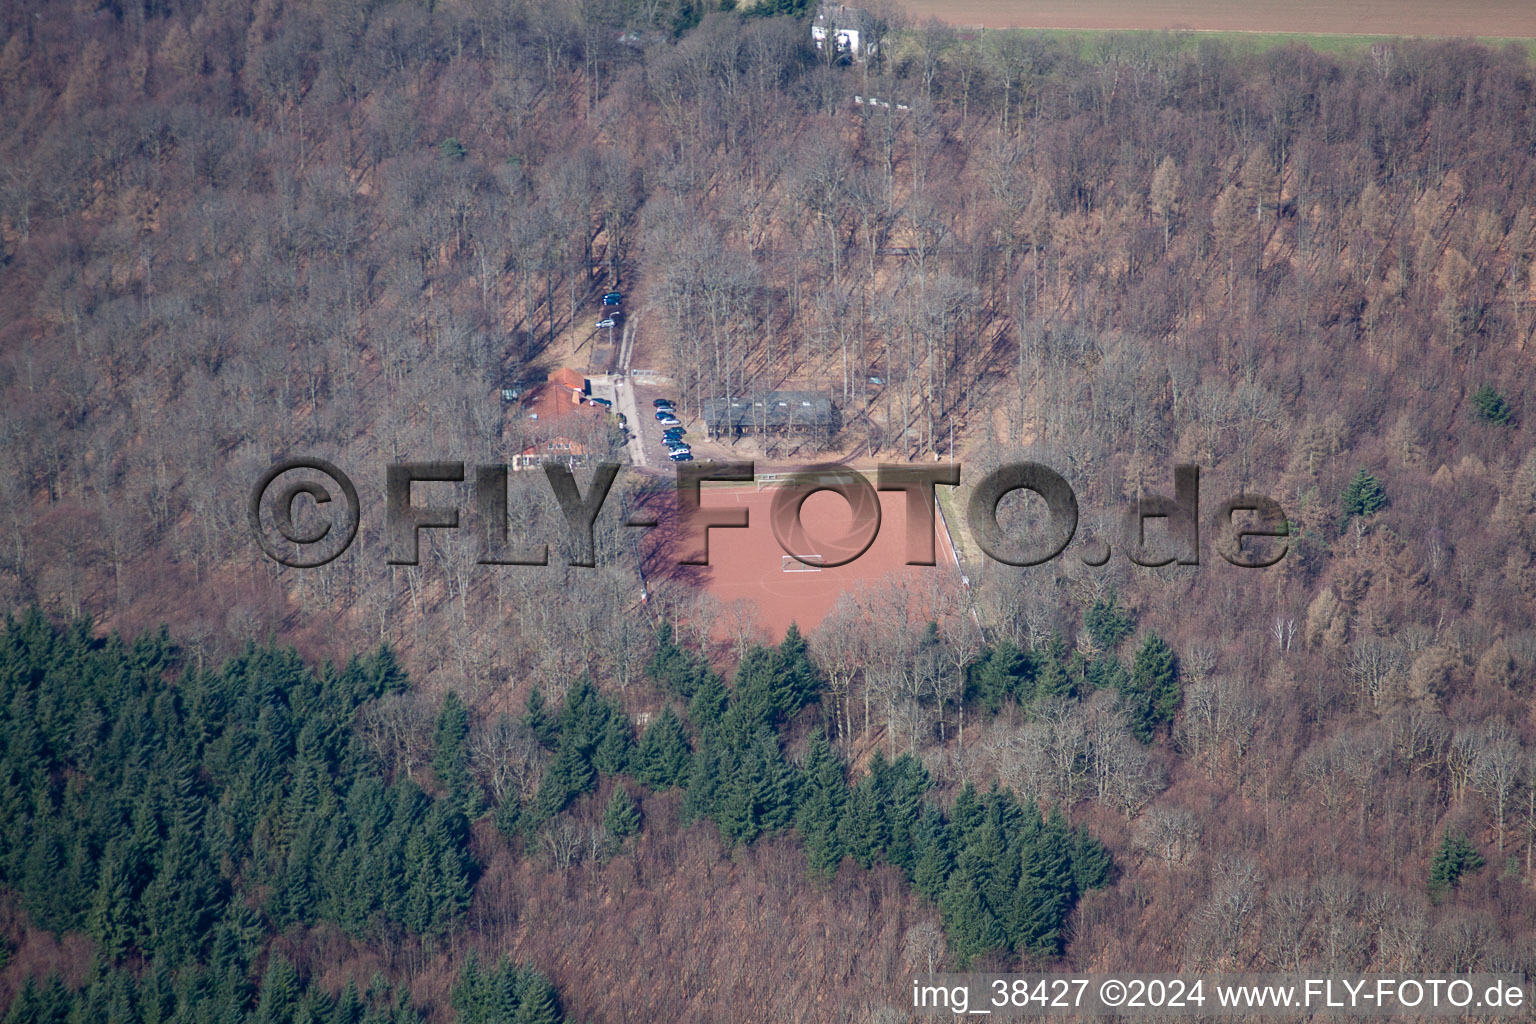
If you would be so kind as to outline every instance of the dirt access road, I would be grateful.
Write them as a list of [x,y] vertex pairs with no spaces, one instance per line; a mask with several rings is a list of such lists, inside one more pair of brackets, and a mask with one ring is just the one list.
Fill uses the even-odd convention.
[[902,0],[907,12],[917,21],[933,16],[956,25],[981,25],[994,28],[1188,30],[1422,36],[1536,37],[1536,4],[1529,0],[1410,0],[1268,0],[1264,3],[1238,3],[1231,0]]

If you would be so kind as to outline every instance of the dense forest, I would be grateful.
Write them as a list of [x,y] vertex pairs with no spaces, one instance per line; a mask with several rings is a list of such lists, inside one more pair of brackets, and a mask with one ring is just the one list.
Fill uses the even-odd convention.
[[[911,754],[888,763],[879,752],[856,786],[820,731],[810,738],[802,767],[785,761],[780,732],[823,688],[797,631],[778,647],[749,650],[731,687],[663,633],[652,668],[667,686],[685,691],[690,731],[669,707],[636,738],[628,715],[584,678],[554,711],[534,692],[517,721],[503,714],[473,749],[468,711],[454,692],[444,698],[433,725],[427,791],[368,717],[378,700],[408,685],[390,650],[313,672],[290,650],[250,648],[213,671],[189,667],[167,633],[95,638],[88,619],[57,629],[35,611],[4,626],[0,695],[4,705],[0,869],[32,926],[55,933],[81,932],[90,939],[91,964],[80,988],[27,977],[4,1019],[7,1024],[77,1020],[390,1022],[419,1020],[437,1007],[400,984],[447,960],[460,961],[450,1003],[456,1020],[548,1024],[561,1020],[557,992],[541,973],[503,962],[485,973],[464,926],[479,866],[469,832],[471,819],[491,825],[480,841],[568,868],[582,859],[618,857],[645,822],[621,775],[659,791],[684,786],[683,820],[709,818],[729,846],[795,827],[811,871],[831,876],[846,856],[867,870],[878,861],[899,867],[914,888],[939,908],[956,961],[1013,950],[1052,959],[1062,954],[1068,916],[1080,895],[1111,880],[1110,853],[1083,830],[994,784],[986,794],[967,784],[947,812],[925,799],[931,780]],[[314,972],[325,962],[317,932],[334,931],[386,954],[392,970],[330,994],[298,972],[285,947],[304,951]],[[612,785],[599,820],[584,825],[563,811],[606,779]],[[526,802],[517,785],[497,785],[531,770],[539,777]]]
[[[1526,49],[1410,39],[1326,55],[1297,44],[1259,51],[1182,35],[968,34],[880,9],[870,60],[843,64],[812,47],[800,4],[478,2],[57,3],[0,9],[0,535],[0,600],[6,609],[0,785],[0,1003],[8,1020],[682,1019],[726,1008],[747,1019],[784,1019],[821,997],[825,1020],[892,1019],[906,973],[933,966],[1531,971],[1536,844],[1536,451],[1529,440],[1536,176],[1536,74]],[[1032,457],[1071,480],[1087,532],[1110,538],[1128,500],[1171,492],[1174,463],[1198,462],[1207,505],[1247,489],[1279,500],[1293,533],[1278,567],[1083,565],[1073,557],[1021,571],[988,561],[849,591],[825,621],[776,643],[685,579],[655,581],[642,606],[620,500],[599,520],[597,569],[478,566],[467,533],[427,532],[420,566],[386,565],[382,516],[365,517],[354,549],[321,570],[288,571],[260,555],[244,518],[248,488],[279,457],[313,453],[354,469],[365,509],[383,508],[383,464],[408,460],[511,461],[528,439],[497,390],[566,360],[597,294],[622,281],[635,315],[639,357],[672,375],[685,413],[724,393],[788,385],[831,390],[843,413],[830,456],[931,459],[954,443],[969,483],[1000,462]],[[514,533],[558,537],[547,487],[512,473]]]
[[[268,949],[268,935],[323,920],[364,939],[410,932],[428,948],[464,917],[472,883],[465,816],[450,800],[434,800],[407,776],[384,786],[352,721],[360,706],[407,684],[388,650],[316,673],[289,651],[251,649],[214,671],[177,673],[177,651],[166,633],[95,640],[87,620],[59,630],[36,615],[6,623],[0,700],[5,704],[1,858],[6,886],[17,892],[32,924],[54,932],[82,931],[94,941],[87,984],[71,992],[54,976],[41,989],[28,977],[5,1021],[260,1021],[403,1022],[421,1019],[381,976],[332,996],[305,984],[281,950]],[[454,999],[462,1018],[503,990],[531,1008],[499,1020],[560,1021],[552,987],[540,976],[503,967],[483,979],[469,963]],[[443,731],[452,734],[451,709],[445,708]]]

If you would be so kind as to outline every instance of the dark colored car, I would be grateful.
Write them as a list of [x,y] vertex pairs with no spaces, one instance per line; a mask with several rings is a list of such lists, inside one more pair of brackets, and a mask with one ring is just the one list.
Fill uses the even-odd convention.
[[601,303],[605,306],[617,306],[622,301],[622,294],[616,290],[603,295]]
[[671,408],[675,407],[675,403],[673,400],[665,398],[660,398],[653,400],[653,406],[659,409],[662,408]]

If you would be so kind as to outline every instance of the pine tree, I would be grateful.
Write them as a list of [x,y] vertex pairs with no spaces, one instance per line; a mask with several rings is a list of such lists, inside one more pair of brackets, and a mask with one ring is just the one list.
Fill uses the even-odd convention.
[[1484,858],[1463,832],[1447,830],[1444,834],[1439,848],[1431,864],[1429,879],[1430,896],[1438,902],[1452,890],[1458,888],[1463,875],[1480,869],[1485,863]]
[[444,698],[436,720],[433,739],[434,747],[433,770],[439,783],[447,792],[455,804],[469,813],[475,813],[479,802],[474,793],[468,767],[467,739],[469,730],[468,710],[455,692],[449,692]]
[[722,680],[712,672],[708,672],[700,679],[695,693],[688,706],[688,717],[698,730],[705,731],[718,724],[725,712],[729,699]]
[[762,811],[762,824],[765,832],[775,832],[788,828],[792,822],[796,805],[796,790],[797,776],[793,767],[785,760],[776,735],[765,730],[759,735],[757,743],[757,762],[761,766],[758,786]]
[[558,736],[558,730],[554,719],[547,707],[547,703],[541,690],[535,686],[530,692],[526,702],[525,711],[519,722],[547,749],[554,749]]
[[494,827],[504,836],[510,838],[516,835],[522,830],[524,823],[524,806],[522,800],[514,793],[508,793],[495,810],[493,820]]
[[561,737],[556,758],[546,770],[533,804],[541,816],[541,820],[552,817],[565,808],[574,797],[590,790],[596,783],[596,772],[587,756],[568,733]]
[[915,888],[926,897],[937,900],[944,889],[953,868],[953,862],[948,828],[937,809],[929,805],[925,809],[916,831],[914,842],[915,856],[910,878]]
[[590,676],[583,675],[568,691],[558,719],[558,728],[562,744],[573,744],[589,756],[599,741],[607,718],[607,706],[602,700]]
[[667,707],[649,724],[643,734],[634,759],[634,773],[639,780],[657,791],[683,784],[687,780],[691,753],[681,722],[671,707]]
[[969,842],[970,834],[984,820],[985,813],[974,785],[967,780],[951,807],[949,815],[950,836],[955,845],[962,848]]
[[446,845],[439,850],[436,877],[434,881],[434,893],[436,904],[431,930],[432,934],[444,934],[467,910],[473,893],[462,846]]
[[794,822],[800,833],[809,864],[813,871],[829,877],[835,873],[844,852],[837,828],[848,796],[843,766],[819,730],[812,738],[803,770]]
[[725,779],[725,771],[722,762],[722,744],[717,733],[708,733],[703,736],[700,746],[691,758],[689,778],[683,804],[684,819],[688,821],[714,817]]
[[757,734],[735,766],[726,776],[717,797],[714,817],[723,835],[729,842],[749,844],[761,834],[787,826],[793,811],[793,774],[778,748],[776,736],[764,726]]
[[1071,859],[1074,892],[1079,894],[1109,884],[1114,868],[1109,849],[1089,834],[1086,828],[1079,827],[1073,835]]
[[916,857],[916,830],[924,808],[924,797],[931,783],[927,770],[918,759],[909,754],[903,754],[892,765],[889,775],[889,783],[882,803],[886,825],[885,860],[910,874]]
[[1134,628],[1134,614],[1118,605],[1117,590],[1111,585],[1105,597],[1096,601],[1084,614],[1084,625],[1095,643],[1104,651],[1112,651]]
[[131,898],[131,891],[122,868],[122,851],[120,845],[114,843],[105,854],[97,890],[88,915],[87,926],[90,934],[100,946],[107,960],[116,962],[129,950],[135,930],[135,906]]
[[838,829],[838,838],[843,849],[862,867],[868,869],[880,855],[883,848],[882,821],[873,786],[868,776],[850,791]]
[[635,747],[632,730],[628,717],[619,706],[608,704],[604,723],[596,746],[592,755],[592,764],[597,771],[608,776],[616,775],[630,770]]
[[350,981],[341,994],[331,1015],[331,1024],[362,1024],[365,1008],[357,990],[355,981]]
[[1341,496],[1341,503],[1344,515],[1348,517],[1363,517],[1373,515],[1387,506],[1388,499],[1384,488],[1379,480],[1362,468],[1351,481]]
[[450,996],[450,1003],[459,1024],[476,1024],[483,1019],[482,1005],[486,984],[481,975],[478,952],[471,948],[466,954]]
[[968,697],[977,700],[989,714],[997,714],[1004,700],[1011,697],[1027,705],[1033,694],[1033,667],[1028,656],[1018,649],[1011,641],[1006,639],[990,650],[970,668],[969,677]]
[[176,963],[185,962],[198,954],[210,922],[217,909],[218,885],[206,856],[187,829],[178,828],[170,836],[162,853],[159,870],[138,901],[145,917],[140,946],[148,952],[163,951]]
[[816,700],[823,685],[821,674],[810,657],[807,645],[797,625],[791,622],[778,649],[779,699],[781,714],[788,716]]
[[1062,943],[1061,930],[1076,893],[1072,891],[1071,847],[1064,821],[1056,814],[1021,848],[1021,869],[1010,912],[1010,946],[1049,957],[1060,955]]
[[1148,632],[1137,650],[1130,676],[1121,686],[1125,709],[1132,733],[1143,742],[1151,742],[1156,726],[1172,722],[1181,698],[1176,654],[1155,632]]
[[291,1020],[298,1003],[301,987],[298,976],[291,963],[280,954],[275,954],[269,962],[263,977],[255,1018],[256,1024],[286,1024]]
[[780,692],[779,659],[771,649],[755,645],[746,650],[739,661],[734,682],[734,696],[731,711],[745,718],[754,730],[759,725],[770,726],[780,720],[785,708],[784,695]]
[[1513,426],[1513,412],[1505,398],[1490,385],[1484,384],[1470,398],[1482,420],[1501,426]]
[[1067,647],[1063,638],[1057,633],[1036,660],[1035,684],[1030,699],[1037,700],[1053,697],[1072,697],[1076,691],[1073,680],[1064,667],[1064,661],[1068,655]]
[[655,650],[646,668],[646,673],[685,700],[692,699],[700,683],[710,674],[706,663],[676,643],[674,631],[670,623],[664,622],[657,631]]
[[1169,645],[1156,633],[1149,633],[1138,654],[1132,674],[1143,671],[1142,655],[1146,656],[1145,670],[1146,688],[1152,699],[1155,716],[1161,725],[1171,723],[1177,712],[1182,696],[1178,658]]
[[542,974],[532,971],[526,971],[520,989],[520,1004],[511,1024],[561,1024],[562,1018],[558,997],[553,985]]
[[960,966],[965,966],[977,956],[1003,948],[1007,943],[1007,937],[993,907],[986,902],[982,892],[987,878],[982,864],[976,859],[961,856],[938,903],[950,942],[950,951]]
[[604,813],[603,824],[608,833],[620,840],[636,833],[640,827],[640,814],[639,809],[627,791],[623,786],[616,786]]

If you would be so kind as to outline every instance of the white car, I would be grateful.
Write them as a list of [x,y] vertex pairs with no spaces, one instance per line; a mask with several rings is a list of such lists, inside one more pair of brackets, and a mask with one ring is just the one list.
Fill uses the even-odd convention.
[[596,328],[612,328],[616,326],[616,322],[614,318],[610,317],[606,317],[603,319],[598,321],[595,325]]

